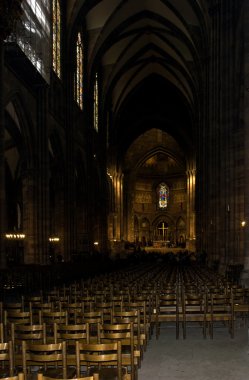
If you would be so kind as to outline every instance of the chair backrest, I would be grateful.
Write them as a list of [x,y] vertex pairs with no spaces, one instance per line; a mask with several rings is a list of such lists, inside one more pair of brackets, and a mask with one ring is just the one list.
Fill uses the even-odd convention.
[[66,324],[68,325],[60,324],[55,324],[55,338],[56,342],[60,340],[63,341],[67,341],[68,344],[72,343],[76,341],[79,341],[83,343],[89,343],[89,324],[87,323],[85,324]]
[[103,313],[100,311],[92,311],[90,312],[75,312],[75,323],[87,323],[90,325],[99,323],[103,323]]
[[4,312],[4,324],[7,325],[8,323],[31,324],[33,323],[33,318],[32,311],[11,310],[7,311],[6,309]]
[[81,365],[90,366],[96,366],[96,368],[99,368],[107,366],[113,366],[117,370],[118,380],[122,380],[122,365],[121,346],[121,342],[119,341],[114,343],[88,344],[83,344],[76,341],[76,357],[77,377],[80,377],[80,369]]
[[63,371],[63,378],[67,378],[66,355],[66,342],[47,344],[33,344],[22,341],[22,362],[23,372],[26,380],[27,377],[28,369],[34,366],[43,366],[46,370],[48,363],[56,367],[56,368],[61,367]]
[[28,325],[24,324],[24,325],[12,323],[11,326],[11,339],[13,343],[14,348],[16,344],[21,344],[22,341],[30,341],[30,343],[46,343],[46,327],[45,323],[41,325],[35,324]]
[[102,343],[121,342],[121,353],[125,353],[126,361],[129,358],[128,366],[131,368],[132,378],[133,380],[135,377],[135,348],[141,355],[140,348],[140,340],[138,339],[134,340],[134,329],[133,322],[129,323],[111,324],[105,324],[100,327],[100,342]]
[[42,310],[39,317],[40,321],[39,322],[40,324],[45,323],[48,325],[52,325],[55,323],[59,323],[68,324],[68,312],[66,311],[46,311]]
[[8,368],[8,372],[10,376],[13,376],[14,374],[14,360],[13,349],[13,345],[11,341],[4,343],[0,343],[0,364],[2,368]]

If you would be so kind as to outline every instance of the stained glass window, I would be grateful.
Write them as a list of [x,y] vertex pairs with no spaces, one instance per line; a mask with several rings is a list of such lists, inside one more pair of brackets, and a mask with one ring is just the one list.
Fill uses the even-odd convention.
[[98,80],[98,75],[97,71],[95,75],[94,90],[94,127],[97,132],[98,130],[98,115],[99,97]]
[[53,39],[52,41],[53,45],[53,68],[54,72],[58,75],[59,79],[61,76],[61,20],[60,1],[58,0],[53,0],[53,25],[52,23]]
[[50,20],[51,14],[50,0],[23,0],[21,3],[23,13],[22,14],[21,19],[16,26],[16,35],[10,38],[16,38],[16,41],[22,50],[45,80],[49,84],[50,76],[51,58],[50,51],[51,29],[51,24]]
[[76,49],[76,74],[75,93],[75,97],[78,104],[81,109],[83,109],[83,46],[82,39],[80,31],[77,36]]
[[163,183],[159,185],[158,190],[158,204],[160,209],[164,209],[167,208],[168,204],[169,194],[169,190],[166,184],[164,183]]

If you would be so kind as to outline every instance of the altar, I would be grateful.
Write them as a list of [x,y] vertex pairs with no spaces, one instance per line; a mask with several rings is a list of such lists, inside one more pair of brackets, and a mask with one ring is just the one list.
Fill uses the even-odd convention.
[[144,250],[149,253],[156,253],[165,254],[170,253],[177,254],[186,250],[186,249],[179,247],[174,247],[160,246],[156,246],[152,245],[154,246],[144,247]]
[[154,241],[152,247],[155,248],[161,248],[165,247],[168,248],[172,248],[172,245],[170,241],[168,240],[164,241],[166,240],[156,240],[158,241]]

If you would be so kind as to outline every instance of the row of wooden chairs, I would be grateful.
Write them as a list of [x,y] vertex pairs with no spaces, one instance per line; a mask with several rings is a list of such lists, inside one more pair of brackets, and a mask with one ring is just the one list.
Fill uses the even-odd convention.
[[184,340],[186,337],[187,325],[195,323],[196,325],[200,325],[202,329],[203,337],[207,338],[207,329],[211,338],[213,338],[214,325],[218,322],[223,322],[223,324],[227,325],[231,338],[234,338],[234,327],[235,315],[233,299],[225,294],[218,294],[220,295],[213,294],[209,300],[205,294],[187,293],[183,292],[179,294],[177,292],[169,294],[162,294],[157,296],[156,307],[155,312],[152,319],[155,323],[156,327],[156,337],[159,338],[161,323],[175,323],[176,331],[176,338],[179,339],[180,325],[182,325]]
[[[0,361],[1,365],[0,372],[0,378],[6,378],[10,376],[14,376],[15,372],[21,372],[24,376],[24,380],[35,378],[41,372],[46,376],[53,378],[70,379],[77,376],[99,374],[101,378],[106,379],[105,373],[111,373],[113,378],[120,380],[127,379],[137,379],[137,374],[135,371],[135,366],[133,352],[126,354],[122,354],[122,344],[120,340],[115,340],[108,336],[106,342],[96,343],[85,343],[75,342],[75,353],[67,352],[67,345],[65,341],[57,343],[41,344],[23,341],[21,345],[21,353],[13,354],[13,346],[11,341],[0,344]],[[128,367],[132,368],[128,374]]]
[[[24,349],[22,341],[24,324],[32,330],[35,323],[46,328],[45,336],[50,340],[50,344],[60,344],[66,341],[67,359],[72,368],[77,356],[73,351],[76,345],[75,340],[81,344],[110,344],[120,342],[121,346],[121,376],[129,376],[135,380],[147,344],[155,324],[157,337],[159,337],[162,323],[174,323],[176,327],[176,337],[179,338],[181,326],[183,338],[187,338],[187,329],[190,324],[195,324],[201,327],[204,338],[208,332],[212,339],[215,325],[226,325],[230,334],[234,337],[234,326],[235,318],[244,315],[248,315],[248,290],[230,283],[223,277],[201,267],[182,268],[178,266],[170,267],[162,265],[147,266],[143,268],[133,268],[120,276],[118,273],[97,277],[89,281],[83,281],[52,290],[46,293],[22,298],[20,302],[9,304],[2,304],[1,315],[4,330],[3,335],[9,337],[14,345],[17,359]],[[82,341],[70,338],[70,334],[81,334],[77,328],[83,324],[88,325],[89,331],[85,332],[85,338],[81,335]],[[127,313],[134,313],[134,319]],[[125,331],[119,325],[126,325]],[[39,332],[32,332],[39,336]]]

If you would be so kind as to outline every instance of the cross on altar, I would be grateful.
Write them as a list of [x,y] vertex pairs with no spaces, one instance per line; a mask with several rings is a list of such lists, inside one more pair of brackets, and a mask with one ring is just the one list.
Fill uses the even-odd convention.
[[158,227],[159,233],[161,235],[160,231],[161,232],[162,230],[162,233],[163,241],[167,240],[165,239],[167,236],[168,224],[164,222],[161,223],[162,227]]

